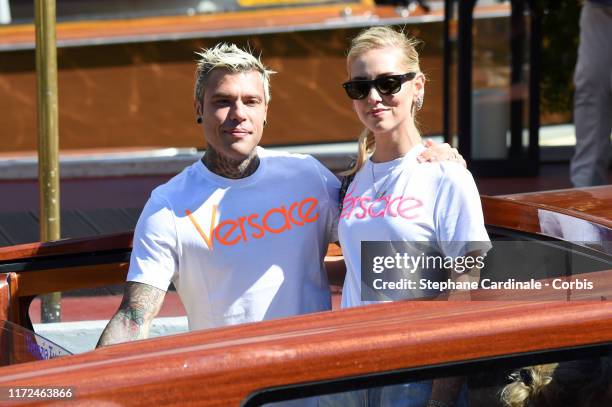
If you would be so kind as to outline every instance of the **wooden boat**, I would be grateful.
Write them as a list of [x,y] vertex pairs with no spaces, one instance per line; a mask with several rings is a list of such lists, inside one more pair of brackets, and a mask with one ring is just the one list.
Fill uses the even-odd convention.
[[[612,291],[610,249],[606,244],[612,230],[612,187],[602,187],[497,197],[482,197],[486,223],[491,235],[538,243],[551,248],[559,255],[567,255],[566,244],[571,243],[575,253],[598,261],[603,268],[590,274],[568,275],[566,269],[555,270],[564,278],[579,277],[592,280],[599,285],[597,290],[582,292],[577,301],[547,300],[534,296],[504,301],[454,301],[396,302],[196,332],[117,345],[82,354],[0,368],[0,389],[39,386],[71,388],[75,394],[69,401],[77,405],[108,403],[123,405],[167,405],[254,406],[263,403],[440,377],[466,375],[473,406],[498,406],[497,392],[511,369],[528,364],[606,356],[612,343],[612,305],[607,299]],[[0,248],[0,318],[28,325],[26,310],[32,296],[44,292],[120,282],[125,276],[130,248],[131,234]],[[579,229],[590,230],[591,238],[587,245],[571,233]],[[549,227],[551,213],[560,227]],[[42,401],[38,399],[22,401],[26,406]],[[567,295],[579,290],[567,287],[563,292]]]
[[[362,28],[376,24],[391,24],[404,26],[424,41],[421,65],[430,78],[426,104],[419,117],[425,134],[442,134],[442,9],[426,14],[418,8],[405,17],[392,6],[376,6],[368,0],[357,2],[338,2],[331,4],[298,4],[291,7],[242,7],[240,11],[177,16],[168,16],[59,22],[57,29],[58,44],[60,149],[65,150],[98,148],[131,149],[138,147],[204,147],[203,135],[196,125],[192,106],[195,51],[222,41],[234,42],[261,52],[266,63],[277,72],[272,81],[272,99],[268,122],[263,141],[264,146],[354,141],[361,128],[340,85],[346,79],[345,54],[350,39]],[[34,55],[34,27],[28,24],[0,26],[0,123],[1,134],[0,153],[36,150],[36,115]],[[508,15],[508,6],[497,5],[477,7],[476,17],[481,32],[508,30],[502,17]],[[490,64],[477,64],[476,85],[485,76],[507,75],[502,68],[490,71]],[[481,41],[496,43],[493,37],[484,35]]]

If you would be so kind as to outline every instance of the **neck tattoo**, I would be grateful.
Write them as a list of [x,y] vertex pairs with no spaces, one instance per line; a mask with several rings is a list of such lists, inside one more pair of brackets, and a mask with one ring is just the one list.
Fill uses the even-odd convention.
[[260,161],[255,148],[248,157],[243,160],[235,160],[222,156],[215,150],[208,145],[206,152],[200,161],[212,172],[220,176],[231,179],[239,179],[247,177],[253,174],[258,168]]

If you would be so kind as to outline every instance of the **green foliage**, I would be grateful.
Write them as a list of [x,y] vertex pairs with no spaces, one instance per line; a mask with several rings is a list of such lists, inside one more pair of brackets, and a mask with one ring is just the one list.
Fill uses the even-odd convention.
[[573,110],[573,74],[576,61],[579,36],[579,17],[581,6],[579,0],[536,0],[536,4],[543,13],[542,26],[543,40],[541,81],[540,85],[541,93],[541,106],[542,112],[551,113],[567,113]]

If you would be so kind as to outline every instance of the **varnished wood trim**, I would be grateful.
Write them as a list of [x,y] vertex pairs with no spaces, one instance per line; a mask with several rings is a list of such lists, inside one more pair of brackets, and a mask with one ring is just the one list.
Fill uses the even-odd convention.
[[583,213],[541,204],[526,202],[518,202],[496,197],[482,196],[481,199],[483,208],[485,224],[495,226],[503,227],[529,233],[542,233],[540,225],[540,215],[539,211],[543,210],[562,214],[574,218],[580,219],[589,224],[596,226],[612,229],[612,221]]
[[545,204],[508,199],[512,196],[504,197],[481,196],[482,203],[485,216],[485,223],[492,225],[512,228],[517,227],[525,227],[528,229],[518,229],[526,232],[539,233],[539,221],[538,210],[545,210],[566,215],[575,218],[581,219],[593,224],[603,226],[607,228],[612,228],[612,220],[605,218],[591,215],[583,212]]
[[612,302],[550,303],[543,302],[527,303],[506,302],[482,303],[425,302],[384,304],[206,331],[113,346],[82,355],[0,369],[0,385],[74,385],[80,400],[118,402],[123,405],[182,405],[207,401],[207,405],[218,406],[238,405],[246,396],[259,389],[291,384],[324,380],[464,360],[472,360],[503,355],[569,347],[612,341]]
[[[71,255],[85,253],[101,252],[111,250],[128,250],[132,248],[133,231],[124,233],[75,239],[67,239],[53,242],[41,243],[40,242],[6,247],[0,247],[0,261],[6,261],[50,256]],[[327,254],[331,256],[338,256],[342,255],[340,247],[335,243],[329,243]]]
[[43,243],[32,243],[0,248],[0,261],[17,260],[38,257],[63,255],[105,251],[109,250],[128,249],[132,247],[133,231],[123,233],[74,239],[67,239],[58,241]]
[[15,273],[8,273],[9,293],[9,302],[8,309],[9,321],[16,322],[14,323],[20,324],[20,312],[18,295],[17,294],[19,283],[18,275]]
[[8,320],[9,318],[10,292],[9,281],[9,275],[6,273],[1,273],[0,276],[0,320]]
[[15,295],[20,297],[25,296],[36,295],[58,291],[68,291],[83,288],[104,287],[102,286],[124,283],[129,265],[128,263],[117,263],[115,264],[108,264],[79,267],[73,267],[32,272],[19,273],[19,287]]
[[526,205],[522,203],[510,201],[499,198],[486,196],[482,196],[481,200],[483,208],[484,218],[485,224],[495,226],[504,227],[530,233],[540,233],[539,219],[537,215],[537,207],[533,205]]

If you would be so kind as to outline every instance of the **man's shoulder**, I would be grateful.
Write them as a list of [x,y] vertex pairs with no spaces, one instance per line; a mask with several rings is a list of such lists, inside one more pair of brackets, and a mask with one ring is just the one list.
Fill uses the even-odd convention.
[[318,166],[323,166],[315,158],[307,154],[292,153],[286,151],[266,149],[259,147],[258,154],[267,161],[267,165],[276,169],[280,169],[303,172],[304,171],[316,171]]
[[285,160],[296,161],[312,159],[311,155],[305,154],[295,153],[283,150],[258,147],[257,153],[261,157],[268,158],[266,159]]
[[152,191],[151,196],[153,198],[167,200],[171,200],[176,197],[180,197],[181,194],[193,189],[201,173],[198,168],[202,165],[200,161],[197,161],[192,164],[184,168],[181,172],[177,174],[165,183],[158,186]]

